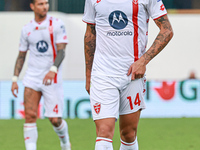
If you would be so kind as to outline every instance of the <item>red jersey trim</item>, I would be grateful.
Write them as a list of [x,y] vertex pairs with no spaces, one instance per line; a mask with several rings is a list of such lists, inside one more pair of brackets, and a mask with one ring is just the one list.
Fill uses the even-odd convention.
[[88,24],[95,25],[97,24],[94,23],[89,23],[83,20],[82,19],[83,22]]
[[138,38],[138,13],[139,9],[138,2],[136,3],[135,4],[133,0],[132,5],[133,9],[132,20],[134,28],[134,33],[133,42],[134,46],[133,44],[134,50],[134,62],[137,61],[139,56],[138,57],[139,53]]
[[59,43],[55,43],[58,44],[68,44],[68,42],[57,42]]
[[156,20],[166,15],[167,15],[167,13],[165,14],[160,16],[152,20]]

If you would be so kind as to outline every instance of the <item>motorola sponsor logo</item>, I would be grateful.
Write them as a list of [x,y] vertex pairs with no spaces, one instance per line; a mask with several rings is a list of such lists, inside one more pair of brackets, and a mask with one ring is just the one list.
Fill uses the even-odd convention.
[[107,36],[131,36],[134,34],[130,31],[116,31],[112,32],[107,32]]
[[39,41],[36,45],[37,50],[42,53],[46,52],[48,49],[48,43],[46,41],[42,40],[43,41]]
[[128,20],[127,16],[124,12],[117,10],[115,11],[113,11],[109,16],[108,20],[111,27],[115,29],[115,31],[111,31],[107,32],[107,36],[131,36],[133,35],[132,31],[118,31],[124,29],[128,24]]
[[113,28],[118,30],[123,29],[127,26],[128,22],[128,18],[127,18],[126,14],[121,11],[113,11],[109,16],[109,22],[111,27],[113,27]]

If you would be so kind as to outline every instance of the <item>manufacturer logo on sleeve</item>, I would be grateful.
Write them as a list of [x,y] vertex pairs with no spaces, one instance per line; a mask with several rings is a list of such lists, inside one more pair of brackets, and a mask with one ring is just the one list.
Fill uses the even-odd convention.
[[65,27],[66,26],[62,25],[61,28],[63,31],[63,33],[66,33]]
[[42,53],[46,52],[48,50],[48,46],[47,42],[42,40],[43,41],[39,41],[36,45],[37,50]]
[[160,10],[164,11],[165,9],[165,7],[163,3],[160,7]]

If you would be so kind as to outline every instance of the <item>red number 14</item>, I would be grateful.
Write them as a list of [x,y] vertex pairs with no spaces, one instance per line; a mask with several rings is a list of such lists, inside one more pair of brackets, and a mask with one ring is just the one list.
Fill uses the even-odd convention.
[[[136,96],[134,103],[134,105],[136,105],[140,106],[141,101],[139,97],[139,93],[137,93]],[[130,107],[132,111],[133,108],[132,99],[130,95],[129,97],[126,98],[129,100]]]
[[55,112],[57,115],[58,113],[58,104],[54,107],[53,112]]

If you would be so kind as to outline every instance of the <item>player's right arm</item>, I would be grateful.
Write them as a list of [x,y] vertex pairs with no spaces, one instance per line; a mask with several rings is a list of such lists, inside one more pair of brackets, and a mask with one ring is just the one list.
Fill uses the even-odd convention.
[[[21,71],[23,67],[25,61],[26,53],[27,53],[26,51],[24,52],[20,51],[17,58],[15,65],[14,71],[14,75],[12,79],[13,83],[12,81],[12,85],[11,89],[12,93],[15,97],[17,97],[18,89],[17,78],[18,78]],[[16,90],[16,94],[15,92]]]
[[94,56],[96,45],[96,34],[95,25],[91,24],[87,24],[87,27],[84,39],[84,43],[85,57],[86,73],[86,89],[89,94],[90,94],[90,85],[91,73],[92,67]]
[[[29,43],[27,39],[31,32],[28,29],[28,25],[27,25],[23,27],[21,31],[20,41],[19,52],[15,65],[14,71],[14,75],[12,79],[12,85],[11,89],[12,93],[16,98],[17,96],[18,90],[18,86],[17,81],[24,64],[26,55],[27,53],[28,48],[29,50]],[[15,92],[16,90],[16,94]]]

